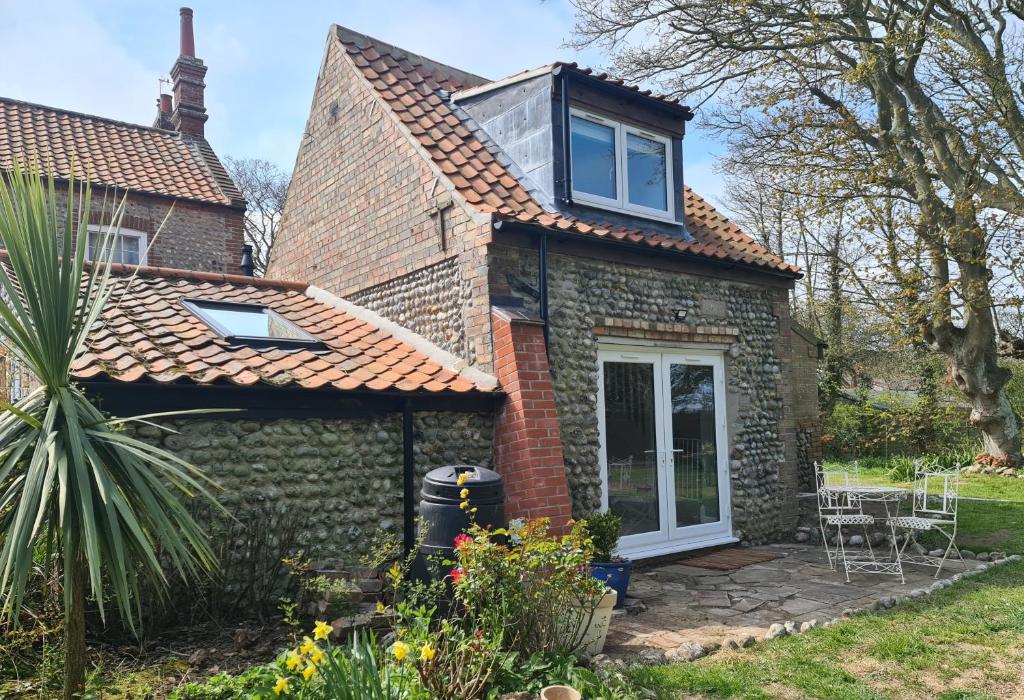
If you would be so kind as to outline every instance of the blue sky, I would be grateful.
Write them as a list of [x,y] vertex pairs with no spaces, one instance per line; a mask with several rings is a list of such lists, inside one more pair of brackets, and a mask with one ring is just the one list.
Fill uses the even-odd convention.
[[[196,52],[207,64],[207,136],[219,154],[240,157],[262,157],[291,169],[305,122],[329,26],[335,22],[441,61],[494,79],[559,58],[595,67],[603,66],[607,58],[595,50],[581,54],[562,46],[572,30],[573,12],[566,0],[507,0],[503,2],[456,0],[310,2],[302,0],[280,1],[192,0],[195,16]],[[5,47],[0,73],[0,95],[143,124],[153,122],[159,77],[167,77],[178,51],[178,0],[0,0],[0,46]],[[699,115],[685,141],[687,183],[717,203],[721,189],[720,177],[714,172],[714,162],[722,147],[701,137]]]

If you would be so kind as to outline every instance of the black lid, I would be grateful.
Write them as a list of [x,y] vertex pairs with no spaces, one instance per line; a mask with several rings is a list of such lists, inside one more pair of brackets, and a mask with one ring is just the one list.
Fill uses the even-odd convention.
[[[492,470],[482,467],[467,465],[452,465],[431,470],[423,479],[421,493],[424,500],[439,502],[458,502],[462,500],[460,493],[464,487],[470,491],[469,500],[474,504],[485,504],[493,502],[502,502],[504,497],[503,480],[501,476]],[[463,484],[459,485],[458,481],[461,474],[469,474]]]

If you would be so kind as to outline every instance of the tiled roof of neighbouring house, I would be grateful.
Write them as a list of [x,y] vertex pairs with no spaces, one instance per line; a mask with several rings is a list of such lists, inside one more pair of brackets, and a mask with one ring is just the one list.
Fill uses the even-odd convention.
[[[274,281],[230,275],[139,267],[137,277],[130,279],[135,269],[115,265],[115,292],[88,340],[87,350],[74,361],[73,376],[78,381],[104,379],[128,383],[137,382],[252,385],[322,389],[440,393],[493,392],[495,381],[404,329],[399,329],[366,310],[301,283]],[[184,298],[239,302],[266,306],[322,342],[320,348],[263,348],[221,337],[182,304]]]
[[[503,219],[535,224],[569,233],[631,243],[647,248],[671,250],[729,262],[734,262],[797,275],[800,270],[768,251],[687,187],[684,198],[686,225],[693,241],[648,230],[611,226],[549,211],[540,205],[524,185],[498,160],[493,146],[485,145],[474,132],[473,127],[449,98],[451,93],[487,84],[487,80],[410,53],[343,27],[335,26],[334,31],[351,62],[421,145],[463,198],[476,209]],[[620,84],[607,76],[597,78]],[[571,64],[551,64],[567,66],[579,70]]]
[[242,206],[245,202],[206,140],[169,131],[19,101],[0,97],[0,168],[10,168],[16,159],[26,165],[38,160],[45,173],[60,179],[69,179],[73,163],[76,179],[90,178],[92,184],[222,205]]

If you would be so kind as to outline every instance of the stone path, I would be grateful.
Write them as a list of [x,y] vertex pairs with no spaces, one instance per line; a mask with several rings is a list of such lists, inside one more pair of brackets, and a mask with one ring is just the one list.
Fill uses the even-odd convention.
[[[733,642],[741,643],[748,638],[763,639],[773,623],[821,623],[842,616],[845,610],[868,607],[896,596],[906,596],[932,585],[934,569],[917,566],[905,566],[906,585],[896,577],[875,575],[851,575],[851,583],[847,584],[843,573],[830,571],[822,548],[796,544],[779,544],[758,548],[781,555],[779,559],[747,566],[729,573],[687,566],[685,560],[657,565],[634,573],[627,600],[632,609],[615,612],[604,653],[614,658],[629,659],[676,649],[690,642],[712,647]],[[944,566],[942,579],[981,566],[982,562],[966,561],[966,567],[957,560]],[[628,598],[636,598],[643,603],[639,606]]]

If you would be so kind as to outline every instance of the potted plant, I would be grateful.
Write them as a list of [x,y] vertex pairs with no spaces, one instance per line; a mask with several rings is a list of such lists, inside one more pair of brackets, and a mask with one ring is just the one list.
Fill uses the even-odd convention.
[[617,593],[616,607],[623,607],[631,573],[631,560],[615,555],[621,530],[621,518],[610,511],[592,513],[584,519],[586,533],[591,540],[594,553],[594,560],[590,562],[592,575],[603,582]]

